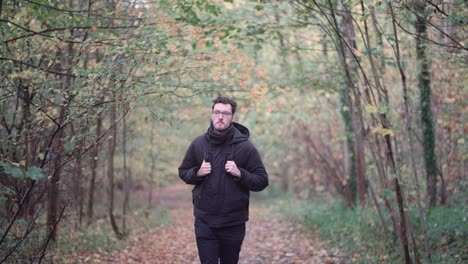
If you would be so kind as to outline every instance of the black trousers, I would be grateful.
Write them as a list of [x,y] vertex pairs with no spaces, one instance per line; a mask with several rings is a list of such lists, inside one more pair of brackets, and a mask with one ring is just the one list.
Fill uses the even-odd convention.
[[245,234],[246,227],[245,223],[239,225],[215,228],[209,226],[202,221],[196,218],[195,221],[195,232],[199,257],[202,264],[234,264],[238,263],[241,248]]

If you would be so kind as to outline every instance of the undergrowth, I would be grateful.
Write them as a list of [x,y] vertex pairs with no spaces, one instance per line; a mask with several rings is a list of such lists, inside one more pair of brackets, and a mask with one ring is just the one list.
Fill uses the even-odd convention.
[[70,226],[64,225],[61,230],[60,240],[58,242],[54,258],[54,262],[61,263],[71,257],[76,257],[83,253],[87,255],[90,253],[105,255],[126,247],[128,241],[126,238],[131,234],[145,233],[155,227],[164,225],[169,223],[168,210],[163,208],[154,208],[147,214],[142,210],[133,212],[126,222],[128,231],[127,236],[122,239],[117,238],[109,222],[108,218],[103,218],[96,221],[88,227],[84,225],[80,227]]
[[[317,198],[306,200],[299,200],[288,197],[277,200],[272,206],[288,218],[301,223],[310,231],[324,239],[329,241],[333,250],[338,250],[347,263],[404,263],[404,258],[401,246],[394,234],[394,229],[388,215],[384,214],[385,228],[383,227],[375,207],[357,208],[353,209],[345,208],[340,201],[328,198]],[[467,241],[468,233],[468,212],[465,206],[459,207],[438,207],[431,209],[427,216],[428,235],[430,240],[431,262],[424,255],[424,245],[422,235],[415,238],[421,263],[468,263],[468,245]],[[418,234],[421,227],[415,210],[413,209],[410,216],[412,227]],[[412,252],[411,257],[414,263],[414,253]]]

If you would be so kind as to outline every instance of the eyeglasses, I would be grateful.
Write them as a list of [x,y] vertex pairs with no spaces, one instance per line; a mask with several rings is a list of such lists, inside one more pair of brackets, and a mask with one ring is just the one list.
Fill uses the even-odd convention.
[[230,112],[225,111],[221,111],[215,110],[217,111],[213,111],[212,114],[215,116],[223,115],[221,116],[225,117],[229,117],[233,114]]

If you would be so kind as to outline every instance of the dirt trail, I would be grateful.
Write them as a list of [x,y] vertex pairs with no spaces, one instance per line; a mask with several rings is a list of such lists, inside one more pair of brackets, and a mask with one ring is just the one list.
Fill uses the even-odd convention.
[[[199,263],[194,234],[190,186],[181,183],[159,191],[155,194],[157,203],[170,209],[171,224],[159,227],[145,234],[134,234],[129,237],[129,243],[127,248],[108,256],[96,255],[86,257],[86,263],[139,263],[184,264]],[[250,219],[247,223],[246,237],[243,244],[239,264],[253,264],[326,263],[342,263],[339,257],[328,251],[326,243],[314,238],[298,225],[283,219],[278,215],[272,214],[269,209],[250,206]]]

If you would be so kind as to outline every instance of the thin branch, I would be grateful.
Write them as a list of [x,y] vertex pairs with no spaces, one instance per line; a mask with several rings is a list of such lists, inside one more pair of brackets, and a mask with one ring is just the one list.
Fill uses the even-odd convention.
[[4,263],[12,253],[16,251],[16,250],[30,233],[31,233],[36,225],[35,224],[36,219],[33,216],[30,221],[28,225],[28,226],[24,232],[21,237],[21,239],[18,239],[18,240],[8,251],[0,262],[0,263]]
[[[93,1],[89,1],[89,4],[86,10],[70,10],[58,8],[50,5],[47,5],[33,1],[29,0],[25,0],[25,1],[30,3],[31,4],[45,8],[54,10],[60,12],[73,14],[74,13],[79,13],[77,14],[83,13],[89,15],[86,17],[90,17],[89,14],[91,14],[91,10],[90,10],[92,2]],[[103,16],[96,16],[98,17],[108,19],[130,20],[133,21],[140,21],[144,19],[138,18],[133,18],[129,19],[117,17]]]
[[25,1],[30,3],[34,5],[35,5],[49,9],[51,9],[57,11],[69,13],[86,13],[89,11],[85,10],[67,10],[58,8],[53,6],[47,5],[40,3],[35,2],[30,0],[25,0]]
[[439,8],[436,4],[432,3],[432,1],[428,1],[426,2],[430,4],[429,5],[433,6],[438,12],[448,17],[449,15]]
[[9,61],[17,63],[33,68],[41,70],[48,73],[64,76],[68,76],[71,77],[76,78],[77,76],[73,74],[69,74],[57,71],[46,69],[40,67],[29,63],[11,58],[0,57],[0,61]]
[[[49,38],[55,38],[58,36],[53,36],[45,34],[45,33],[69,30],[81,30],[86,29],[88,30],[93,28],[100,29],[126,29],[137,28],[141,27],[132,25],[128,26],[103,26],[99,27],[89,26],[79,26],[65,27],[48,29],[40,31],[35,31],[20,25],[8,20],[0,19],[0,22],[8,23],[26,31],[31,33],[29,34],[20,36],[10,39],[3,41],[4,45],[5,44],[12,42],[25,38],[33,36],[38,35]],[[81,43],[81,41],[73,41],[57,38],[58,39],[67,43]]]
[[[39,263],[41,263],[45,255],[46,251],[47,248],[52,236],[53,231],[52,230],[49,234],[49,235],[43,248],[43,250],[38,262]],[[64,205],[58,218],[54,224],[52,228],[53,228],[53,230],[57,229],[58,224],[62,218],[64,214],[65,210],[69,203],[69,201],[67,201],[65,205]]]
[[395,21],[399,28],[403,30],[405,32],[411,35],[416,36],[429,42],[437,45],[450,48],[468,50],[468,48],[466,47],[458,41],[438,27],[420,15],[414,12],[411,12],[416,16],[422,18],[427,24],[433,27],[440,32],[454,43],[456,44],[456,46],[444,44],[431,39],[429,37],[423,36],[418,35],[417,33],[411,32],[405,28],[396,20]]

